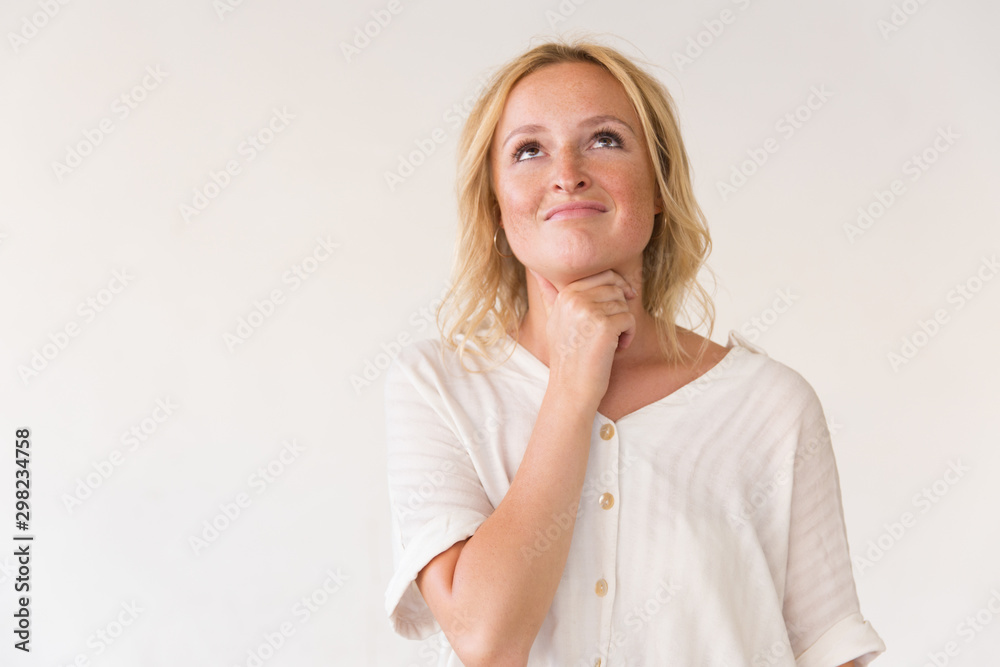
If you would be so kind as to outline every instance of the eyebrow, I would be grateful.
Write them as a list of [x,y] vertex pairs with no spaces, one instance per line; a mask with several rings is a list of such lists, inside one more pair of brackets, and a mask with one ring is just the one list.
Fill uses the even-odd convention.
[[[585,127],[592,126],[608,122],[613,122],[622,125],[635,137],[635,132],[629,124],[615,116],[611,115],[598,115],[586,119],[580,122],[580,127]],[[504,140],[501,146],[505,146],[515,135],[523,133],[539,132],[547,130],[544,126],[536,124],[527,124],[516,128],[509,133]]]

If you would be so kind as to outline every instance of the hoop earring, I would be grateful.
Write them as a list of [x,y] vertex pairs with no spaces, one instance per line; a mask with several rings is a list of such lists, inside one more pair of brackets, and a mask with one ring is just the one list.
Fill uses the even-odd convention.
[[497,245],[497,237],[498,233],[502,228],[498,226],[494,234],[493,240],[493,244],[495,249],[500,256],[504,258],[509,258],[514,256],[513,254],[507,255],[503,254],[499,249]]

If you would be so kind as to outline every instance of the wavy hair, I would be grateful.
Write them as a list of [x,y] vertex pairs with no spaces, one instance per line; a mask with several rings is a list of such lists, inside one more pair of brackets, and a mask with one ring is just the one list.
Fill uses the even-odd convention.
[[[466,352],[489,360],[489,350],[513,330],[516,341],[519,325],[528,308],[525,267],[507,247],[503,258],[493,245],[501,214],[491,178],[490,147],[509,93],[522,78],[543,67],[561,63],[594,63],[609,72],[623,87],[640,120],[655,173],[656,186],[664,206],[654,219],[654,231],[643,253],[642,306],[655,320],[660,349],[668,361],[682,361],[691,357],[678,340],[676,321],[690,297],[700,306],[701,317],[696,327],[708,322],[708,337],[714,327],[715,311],[711,297],[696,279],[712,247],[705,217],[693,195],[688,157],[679,130],[675,101],[660,82],[619,51],[584,37],[572,41],[560,40],[542,44],[519,55],[493,72],[463,126],[457,151],[458,234],[450,288],[437,313],[437,324],[445,347],[457,352],[463,367]],[[696,357],[700,361],[709,341],[706,336]],[[441,327],[442,316],[447,315],[448,329]]]

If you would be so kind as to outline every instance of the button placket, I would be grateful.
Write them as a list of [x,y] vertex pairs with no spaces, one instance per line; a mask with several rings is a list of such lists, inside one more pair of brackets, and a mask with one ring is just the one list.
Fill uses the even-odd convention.
[[[598,428],[600,460],[607,463],[598,478],[595,491],[599,494],[596,501],[602,510],[596,518],[602,538],[601,552],[604,556],[600,565],[603,570],[595,581],[593,590],[602,605],[602,622],[600,632],[600,645],[605,656],[610,649],[614,592],[613,588],[614,580],[608,581],[615,575],[618,522],[617,511],[611,511],[616,505],[615,495],[618,491],[619,434],[615,424],[610,421],[606,421]],[[598,657],[594,664],[599,667],[604,661]]]
[[[604,510],[609,510],[613,508],[615,503],[615,498],[613,492],[605,490],[600,496],[598,500],[600,507]],[[615,439],[615,428],[613,423],[609,422],[602,425],[600,429],[600,435],[605,440],[611,441]],[[610,444],[614,445],[616,443],[612,442]]]
[[610,492],[606,492],[601,495],[599,500],[601,508],[606,510],[611,509],[614,505],[614,496]]

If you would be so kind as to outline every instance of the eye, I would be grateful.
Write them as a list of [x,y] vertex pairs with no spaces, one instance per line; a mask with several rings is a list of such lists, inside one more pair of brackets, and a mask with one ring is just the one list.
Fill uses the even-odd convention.
[[[624,148],[624,138],[622,134],[616,130],[611,128],[602,128],[593,134],[593,139],[597,141],[613,141],[616,145],[606,145],[600,147],[604,148]],[[535,139],[525,139],[516,145],[510,156],[514,162],[523,162],[526,153],[533,151],[539,151],[540,147]],[[528,155],[527,160],[538,156],[536,155]]]
[[[616,147],[624,147],[624,139],[621,133],[611,128],[605,128],[598,131],[594,136],[599,140],[605,140],[610,139],[616,142],[619,145]],[[607,146],[612,148],[616,146]]]
[[511,154],[511,158],[515,161],[521,161],[521,153],[524,151],[539,150],[538,143],[531,139],[527,139],[521,141],[515,148]]

